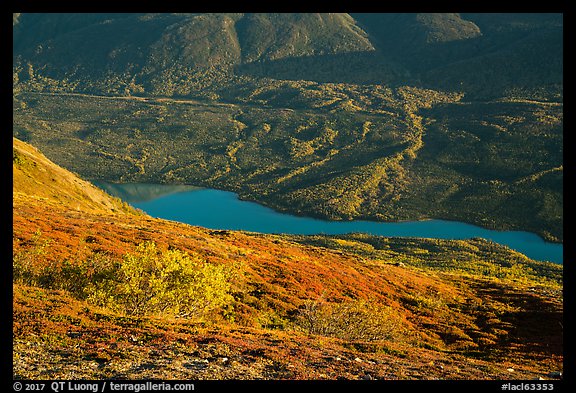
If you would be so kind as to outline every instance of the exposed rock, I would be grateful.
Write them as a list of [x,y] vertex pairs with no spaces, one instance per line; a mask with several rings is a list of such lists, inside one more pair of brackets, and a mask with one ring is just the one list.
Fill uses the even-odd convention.
[[547,375],[548,377],[558,379],[562,379],[562,378],[563,375],[561,371],[554,371],[556,372],[551,372],[548,374]]

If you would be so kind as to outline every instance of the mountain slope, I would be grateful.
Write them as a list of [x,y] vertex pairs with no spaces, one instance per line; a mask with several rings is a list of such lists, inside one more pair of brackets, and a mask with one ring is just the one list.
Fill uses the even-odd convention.
[[483,99],[510,94],[537,94],[551,97],[560,94],[563,77],[563,35],[561,14],[524,14],[520,13],[494,14],[417,14],[351,14],[376,43],[377,48],[411,71],[414,79],[418,79],[427,87],[437,89],[456,89],[466,92],[469,98]]
[[35,148],[13,137],[13,196],[15,203],[23,199],[32,197],[39,200],[44,200],[51,203],[63,204],[72,209],[102,213],[125,212],[135,212],[133,209],[118,199],[110,196],[88,182],[79,178],[74,174],[63,168],[54,164]]
[[95,90],[127,89],[134,93],[169,94],[197,93],[221,80],[232,77],[233,66],[256,61],[269,61],[292,57],[310,56],[374,50],[364,32],[356,26],[354,20],[345,14],[116,14],[104,15],[78,14],[47,14],[43,15],[21,15],[14,29],[14,59],[18,80],[26,82],[38,72],[45,77],[64,81],[64,86],[77,85],[82,89]]
[[465,221],[493,229],[534,231],[549,241],[563,242],[563,22],[561,14],[302,14],[18,14],[13,17],[14,136],[32,143],[58,164],[93,180],[187,184],[225,189],[281,211],[336,220],[364,219],[382,221],[415,220],[434,218]]
[[[38,151],[15,139],[14,165],[18,168],[25,153],[26,164],[38,173],[34,187],[29,187],[24,172],[15,171],[13,220],[14,314],[14,374],[16,378],[73,378],[314,379],[424,379],[428,378],[505,379],[544,377],[562,367],[562,332],[557,322],[562,319],[562,266],[535,262],[517,253],[485,241],[434,241],[361,237],[299,237],[210,230],[153,218],[142,214],[109,213],[115,201],[47,161]],[[229,280],[233,301],[226,307],[202,318],[162,315],[130,315],[93,302],[93,285],[106,279],[121,280],[121,275],[109,276],[134,256],[142,242],[154,242],[163,256],[175,251],[188,253],[208,265],[234,268]],[[72,194],[76,200],[93,200],[96,193],[103,199],[79,207],[69,202]],[[56,189],[51,184],[55,172],[63,175]],[[436,250],[430,257],[424,249]]]
[[235,75],[338,82],[381,83],[403,84],[417,82],[433,88],[462,90],[477,97],[492,97],[504,94],[512,89],[527,89],[530,95],[542,88],[546,94],[558,94],[562,79],[562,14],[461,14],[453,13],[313,14],[20,14],[14,23],[14,70],[21,83],[40,76],[60,81],[61,87],[105,92],[129,90],[133,93],[181,95],[213,91],[217,84],[234,79]]

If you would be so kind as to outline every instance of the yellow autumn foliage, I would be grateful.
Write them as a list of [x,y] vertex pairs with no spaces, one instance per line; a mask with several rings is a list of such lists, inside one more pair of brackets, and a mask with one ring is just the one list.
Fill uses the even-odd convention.
[[193,255],[177,250],[160,251],[154,242],[146,242],[139,245],[133,253],[127,253],[111,279],[101,281],[87,287],[88,301],[130,315],[165,315],[188,317],[202,317],[213,311],[223,309],[230,305],[233,300],[230,291],[229,270],[226,266],[210,264],[197,255]]

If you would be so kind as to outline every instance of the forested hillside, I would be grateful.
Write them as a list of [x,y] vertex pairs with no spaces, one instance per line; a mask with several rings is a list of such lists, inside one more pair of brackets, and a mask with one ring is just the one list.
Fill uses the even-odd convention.
[[433,217],[468,221],[492,228],[532,230],[551,240],[562,240],[563,195],[562,16],[552,14],[27,14],[14,16],[14,135],[42,148],[56,162],[94,180],[177,183],[226,188],[280,210],[335,219],[405,220]]

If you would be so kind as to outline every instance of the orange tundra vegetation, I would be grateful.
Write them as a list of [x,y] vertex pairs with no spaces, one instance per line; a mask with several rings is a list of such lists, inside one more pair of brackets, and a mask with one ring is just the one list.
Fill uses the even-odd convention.
[[[217,231],[150,217],[113,198],[46,159],[39,151],[14,138],[13,170],[14,342],[14,378],[72,378],[259,379],[515,379],[548,378],[563,367],[561,281],[501,278],[397,263],[400,257],[377,258],[348,249],[314,245],[297,237],[230,231]],[[202,266],[222,266],[226,272],[227,304],[201,316],[155,312],[137,316],[91,300],[96,283],[113,282],[121,285],[117,272],[128,256],[142,259],[141,244],[152,244],[159,261],[171,250],[180,258],[192,258]],[[170,276],[152,270],[150,282]]]

